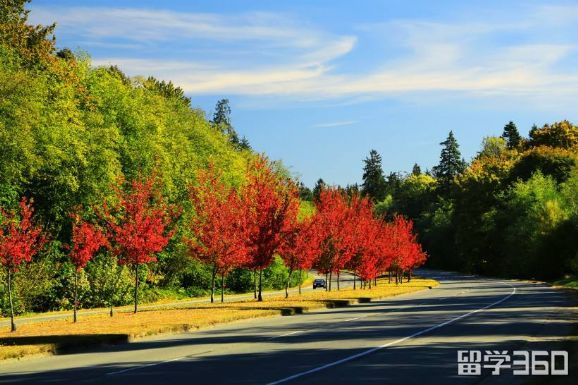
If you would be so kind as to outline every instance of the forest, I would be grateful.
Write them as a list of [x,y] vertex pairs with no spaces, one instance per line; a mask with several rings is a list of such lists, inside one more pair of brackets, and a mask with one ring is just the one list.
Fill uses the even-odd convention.
[[[577,275],[578,269],[578,127],[565,119],[555,123],[532,127],[527,137],[521,135],[514,122],[507,122],[500,136],[490,136],[483,138],[479,152],[468,163],[462,158],[457,140],[452,131],[442,143],[439,164],[429,171],[422,172],[421,167],[415,164],[411,173],[405,174],[394,172],[384,176],[381,157],[374,149],[365,160],[362,186],[347,186],[346,191],[360,190],[374,200],[378,214],[383,216],[402,215],[414,221],[421,243],[429,255],[428,266],[438,268],[495,276],[552,280]],[[315,191],[324,184],[321,179],[317,184]]]
[[254,291],[255,299],[261,301],[263,289],[282,289],[302,284],[311,268],[329,275],[329,291],[334,278],[339,289],[339,273],[344,270],[352,271],[362,288],[370,288],[377,276],[390,272],[399,283],[427,259],[413,231],[413,221],[400,216],[382,217],[374,216],[374,202],[368,197],[327,186],[311,201],[301,195],[303,188],[281,163],[254,152],[246,138],[240,138],[231,124],[228,99],[219,100],[211,117],[195,107],[179,86],[150,77],[128,77],[116,66],[94,67],[87,53],[57,49],[53,26],[29,25],[25,1],[0,1],[0,255],[0,302],[2,314],[11,316],[13,331],[15,314],[74,308],[74,321],[78,308],[109,307],[111,317],[115,306],[133,303],[136,314],[139,302],[209,295],[212,303],[219,287],[222,301],[225,293]]

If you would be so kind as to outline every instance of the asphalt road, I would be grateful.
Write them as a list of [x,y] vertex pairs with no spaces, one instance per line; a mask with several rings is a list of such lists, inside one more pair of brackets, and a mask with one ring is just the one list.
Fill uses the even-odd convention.
[[[479,376],[457,376],[457,351],[467,349],[494,350],[544,350],[561,349],[560,339],[572,333],[577,320],[575,298],[545,285],[514,281],[504,281],[446,273],[430,272],[426,274],[442,281],[439,288],[346,308],[325,310],[292,317],[281,317],[242,321],[197,332],[155,337],[130,344],[100,349],[87,353],[28,359],[17,362],[0,362],[0,383],[23,384],[172,384],[332,384],[515,384],[536,380],[525,376],[512,376],[510,369],[500,376],[492,376],[488,368]],[[546,379],[545,383],[577,383],[577,374],[571,370],[569,376]],[[578,358],[570,356],[571,363]]]

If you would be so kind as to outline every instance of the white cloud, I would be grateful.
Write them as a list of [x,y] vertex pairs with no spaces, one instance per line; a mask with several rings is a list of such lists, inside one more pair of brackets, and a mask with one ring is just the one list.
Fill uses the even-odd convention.
[[338,121],[334,122],[320,123],[313,125],[314,128],[328,128],[346,126],[352,125],[358,122],[354,120],[348,120],[346,121]]
[[[33,8],[32,21],[46,23],[57,20],[61,32],[77,35],[82,41],[90,41],[93,45],[136,44],[138,49],[126,49],[127,55],[95,59],[94,64],[116,64],[132,75],[152,75],[175,82],[190,94],[227,94],[280,96],[303,100],[334,98],[364,98],[384,95],[398,97],[435,92],[467,94],[483,97],[494,96],[535,99],[539,93],[545,98],[578,98],[578,72],[575,66],[563,66],[565,60],[577,57],[577,45],[572,39],[562,40],[547,35],[549,29],[575,30],[578,25],[578,8],[541,7],[516,21],[428,22],[412,20],[398,20],[358,28],[359,36],[333,34],[283,15],[268,13],[248,13],[236,15],[206,14],[123,8],[70,8],[65,9]],[[354,56],[357,43],[365,36],[380,33],[398,53],[394,57],[384,50],[382,62],[368,72],[345,71],[341,60]],[[195,47],[195,43],[204,47],[211,46],[214,50],[212,55],[186,55],[187,43]],[[177,43],[174,56],[160,57],[154,53]],[[509,34],[521,35],[525,38],[510,41],[500,38]]]

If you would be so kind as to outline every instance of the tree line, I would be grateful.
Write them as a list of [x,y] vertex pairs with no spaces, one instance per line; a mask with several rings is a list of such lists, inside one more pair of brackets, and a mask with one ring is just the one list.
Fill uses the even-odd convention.
[[299,188],[283,165],[253,152],[247,139],[239,136],[232,125],[229,101],[220,99],[211,117],[191,106],[191,100],[175,84],[150,77],[127,77],[117,66],[93,67],[87,53],[57,48],[52,26],[29,25],[25,0],[0,1],[0,208],[0,306],[3,315],[13,316],[22,312],[73,309],[91,307],[111,307],[133,303],[135,313],[140,301],[210,294],[213,301],[218,284],[222,293],[253,291],[259,301],[265,288],[286,288],[302,283],[302,271],[313,267],[337,278],[343,269],[354,271],[365,285],[389,269],[399,275],[424,262],[425,257],[413,234],[412,223],[400,217],[387,221],[373,216],[372,202],[360,196],[353,197],[329,186],[318,192],[315,203],[300,200]]
[[[512,121],[505,125],[500,136],[484,137],[479,151],[468,164],[461,155],[458,142],[453,132],[443,141],[439,164],[424,173],[416,163],[409,174],[393,172],[386,176],[383,171],[381,155],[373,149],[364,161],[363,184],[347,186],[344,190],[352,192],[361,191],[374,201],[377,215],[388,217],[402,215],[414,221],[420,241],[430,256],[428,266],[475,273],[524,278],[552,279],[578,274],[578,154],[578,127],[567,120],[538,127],[534,125],[525,138]],[[313,195],[324,184],[320,179],[313,191],[302,193]]]
[[[224,302],[224,278],[234,269],[247,269],[253,272],[257,300],[262,302],[262,274],[278,253],[289,269],[285,287],[286,298],[292,272],[314,269],[329,276],[328,291],[332,290],[332,275],[337,274],[337,289],[339,289],[339,274],[347,269],[359,278],[362,287],[371,286],[380,274],[395,272],[396,282],[401,284],[404,270],[411,277],[411,271],[425,262],[426,256],[414,235],[412,221],[397,216],[391,223],[375,217],[371,199],[357,195],[349,196],[335,188],[323,189],[312,211],[300,215],[300,203],[297,186],[292,179],[277,175],[267,159],[261,156],[254,159],[250,165],[246,181],[237,187],[231,186],[213,166],[199,170],[195,184],[191,185],[188,203],[192,208],[189,217],[181,220],[182,206],[168,203],[159,188],[156,174],[116,185],[114,198],[87,209],[77,207],[71,212],[72,226],[70,243],[64,246],[74,267],[73,302],[73,321],[77,321],[79,275],[97,253],[109,251],[118,266],[129,266],[134,276],[134,314],[138,309],[140,267],[157,262],[157,254],[165,250],[176,234],[177,223],[184,228],[180,242],[187,246],[187,255],[204,263],[211,269],[211,302],[214,302],[216,278],[221,279],[221,302]],[[33,203],[23,196],[18,210],[9,211],[3,210],[0,223],[0,262],[5,270],[12,332],[16,330],[12,278],[23,264],[32,262],[33,257],[40,253],[52,236],[33,220]],[[110,315],[113,315],[115,287],[109,293]]]

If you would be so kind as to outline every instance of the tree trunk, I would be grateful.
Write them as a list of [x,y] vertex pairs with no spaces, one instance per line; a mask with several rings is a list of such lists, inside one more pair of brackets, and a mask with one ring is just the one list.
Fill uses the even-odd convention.
[[302,283],[302,269],[299,269],[299,295],[301,295]]
[[224,273],[222,273],[221,276],[221,303],[224,303]]
[[113,317],[113,305],[111,301],[110,308],[110,314],[109,312],[110,317]]
[[377,286],[377,276],[375,276],[374,279],[374,286]]
[[369,289],[373,288],[372,287],[372,279],[370,278],[368,279],[369,285]]
[[391,270],[388,270],[388,283],[391,283],[392,274]]
[[139,277],[139,266],[138,262],[135,266],[135,280],[134,299],[134,312],[136,315],[138,308],[138,297]]
[[16,330],[16,326],[14,320],[14,311],[12,295],[12,272],[10,268],[7,269],[8,281],[9,302],[10,308],[11,328],[11,332],[15,332]]
[[288,289],[290,281],[291,276],[293,271],[292,267],[289,271],[288,277],[286,281],[285,290],[285,298],[288,298]]
[[213,269],[211,279],[211,291],[210,302],[213,303],[214,303],[215,282],[216,274],[216,264],[213,264]]
[[357,275],[353,274],[353,282],[354,286],[353,284],[353,289],[356,290],[356,276]]
[[337,289],[339,292],[340,288],[340,272],[337,272]]
[[262,294],[262,269],[260,269],[259,272],[259,279],[258,296],[258,301],[261,302],[263,301]]
[[329,275],[328,290],[331,291],[332,287],[332,270],[331,272],[330,270]]
[[253,269],[253,283],[254,295],[254,299],[257,299],[257,280],[256,269]]
[[325,290],[328,291],[329,285],[329,273],[326,272],[325,275],[325,282],[326,280]]
[[408,272],[408,282],[410,282],[412,277],[412,272],[411,268]]
[[74,295],[73,314],[73,322],[76,323],[77,321],[77,303],[78,299],[77,298],[78,278],[78,272],[75,268],[75,274],[74,291]]

